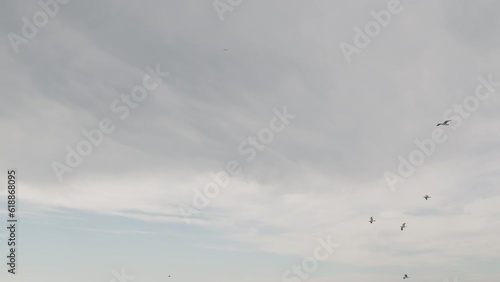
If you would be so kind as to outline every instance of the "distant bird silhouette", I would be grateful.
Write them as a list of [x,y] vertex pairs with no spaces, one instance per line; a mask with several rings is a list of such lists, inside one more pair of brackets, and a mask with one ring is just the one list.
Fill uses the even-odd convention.
[[371,224],[377,220],[372,219],[374,218],[372,217],[370,217],[370,221],[369,221]]
[[227,49],[222,49],[227,52],[229,50]]
[[449,124],[448,123],[452,120],[447,120],[441,123],[438,123],[437,126],[449,126]]
[[422,198],[425,198],[425,200],[429,200],[427,199],[432,198],[428,195],[426,195]]
[[406,223],[403,223],[401,227],[401,230],[402,232],[405,227],[406,229]]
[[406,273],[403,278],[404,279],[410,278]]

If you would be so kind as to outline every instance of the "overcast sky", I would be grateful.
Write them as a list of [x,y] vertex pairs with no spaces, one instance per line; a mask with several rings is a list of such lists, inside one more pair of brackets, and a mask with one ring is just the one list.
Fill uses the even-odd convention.
[[[498,282],[500,257],[500,84],[464,118],[446,112],[475,94],[481,77],[500,82],[499,2],[489,0],[400,1],[399,10],[368,45],[346,59],[341,48],[342,41],[355,47],[356,26],[363,30],[373,18],[371,11],[387,10],[388,0],[360,1],[246,0],[224,12],[218,12],[212,1],[160,1],[74,0],[58,6],[58,10],[30,39],[23,35],[23,16],[33,23],[33,15],[42,10],[37,1],[2,1],[0,12],[0,79],[1,85],[0,122],[3,134],[0,143],[2,175],[10,168],[18,169],[19,185],[18,276],[9,275],[4,264],[0,270],[1,281],[108,282],[123,268],[138,281],[170,281],[257,282],[283,281],[282,273],[314,254],[318,238],[329,238],[340,245],[306,281],[383,282],[400,281],[406,272],[415,281],[439,282],[457,277],[460,282]],[[414,141],[431,138],[437,123],[451,116],[452,126],[442,127],[446,138],[403,183],[391,190],[384,176],[388,171],[397,175],[400,162],[418,148]],[[81,163],[58,178],[53,163],[66,164],[67,146],[74,149],[86,138],[81,132],[98,128],[102,119],[110,119],[114,127]],[[230,161],[238,162],[241,173],[195,214],[187,218],[179,207],[193,206],[196,193],[212,182],[211,174],[224,170]],[[112,104],[148,79],[156,83],[147,67],[169,74],[123,118]],[[240,150],[251,147],[246,139],[270,127],[271,120],[284,127],[253,156]],[[1,188],[2,221],[5,225],[6,187]],[[6,230],[2,227],[0,252],[7,255]],[[295,116],[284,122],[276,112]],[[407,230],[398,229],[406,221]],[[377,222],[367,223],[371,215]]]

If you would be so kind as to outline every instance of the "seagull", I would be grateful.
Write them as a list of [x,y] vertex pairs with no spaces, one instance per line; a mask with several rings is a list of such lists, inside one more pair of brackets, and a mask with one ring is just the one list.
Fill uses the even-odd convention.
[[405,227],[406,229],[406,223],[403,223],[401,227],[401,230],[402,232]]
[[425,200],[429,200],[427,199],[432,198],[428,195],[426,195],[422,198],[425,198]]
[[448,123],[452,120],[447,120],[441,123],[438,123],[437,126],[449,126],[449,124]]
[[370,217],[370,221],[369,221],[371,224],[377,220],[372,219],[374,218],[372,217]]
[[406,273],[403,278],[403,279],[410,278]]

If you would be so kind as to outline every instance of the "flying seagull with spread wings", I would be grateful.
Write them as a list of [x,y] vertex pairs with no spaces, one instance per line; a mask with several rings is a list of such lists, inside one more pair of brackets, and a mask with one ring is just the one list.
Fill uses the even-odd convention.
[[403,223],[401,227],[401,230],[402,232],[405,227],[406,229],[406,223]]
[[452,120],[447,120],[441,123],[438,123],[437,126],[449,126],[449,122]]
[[427,199],[432,198],[428,195],[426,195],[423,197],[425,200],[429,200]]
[[372,219],[374,218],[372,217],[370,217],[370,221],[369,221],[371,224],[377,220]]

